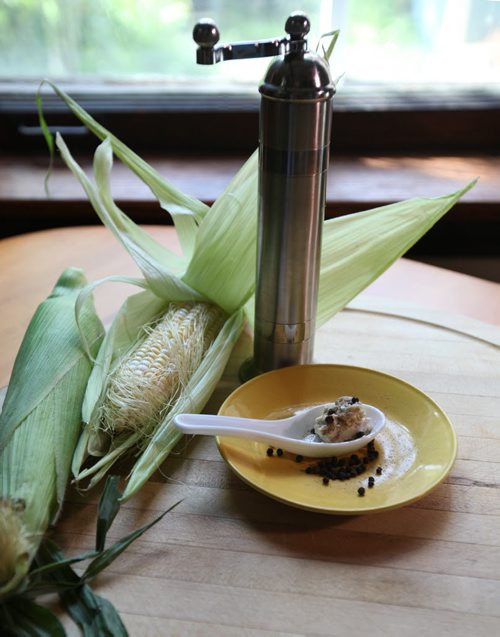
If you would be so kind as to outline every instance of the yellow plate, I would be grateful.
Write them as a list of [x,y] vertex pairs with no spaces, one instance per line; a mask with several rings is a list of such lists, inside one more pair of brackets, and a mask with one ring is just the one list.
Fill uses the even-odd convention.
[[[231,468],[239,477],[259,491],[281,502],[308,510],[334,514],[364,514],[397,508],[421,498],[437,486],[448,474],[456,458],[457,440],[453,427],[446,414],[432,399],[415,387],[393,376],[365,368],[341,365],[314,364],[284,368],[258,376],[236,389],[225,401],[218,412],[224,415],[263,418],[278,418],[290,415],[297,410],[313,404],[331,402],[341,395],[356,395],[363,401],[379,408],[386,414],[387,424],[374,442],[380,457],[368,465],[368,470],[360,476],[343,481],[335,480],[324,486],[320,477],[306,473],[305,468],[316,461],[307,458],[297,463],[295,456],[288,454],[268,456],[266,444],[244,439],[217,437],[218,450]],[[375,478],[374,488],[368,488],[368,478],[372,474]],[[367,490],[362,498],[357,491],[361,485]],[[381,476],[374,473],[378,466],[382,467]]]

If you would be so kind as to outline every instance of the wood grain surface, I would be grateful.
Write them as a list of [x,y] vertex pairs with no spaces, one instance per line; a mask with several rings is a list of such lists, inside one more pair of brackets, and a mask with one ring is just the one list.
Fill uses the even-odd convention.
[[[95,591],[113,601],[132,637],[195,636],[341,636],[355,634],[411,636],[488,636],[500,634],[500,327],[484,322],[489,316],[498,322],[499,287],[436,269],[414,269],[411,287],[403,273],[409,263],[402,261],[369,291],[317,331],[316,362],[335,362],[374,368],[402,378],[427,393],[447,412],[459,437],[458,456],[450,475],[432,493],[412,504],[396,510],[364,516],[341,517],[303,511],[272,500],[239,480],[225,465],[212,438],[185,439],[141,491],[123,506],[108,536],[115,539],[149,521],[177,501],[183,501],[144,536],[132,545],[94,584]],[[9,262],[11,285],[2,280],[0,342],[11,357],[10,341],[18,339],[32,312],[33,301],[46,295],[70,251],[76,264],[87,266],[91,278],[107,269],[123,273],[130,265],[124,255],[117,256],[110,236],[96,229],[93,233],[56,231],[13,244],[3,241],[1,255],[15,249],[19,259]],[[54,535],[69,556],[93,547],[96,504],[100,493],[78,494],[71,488]],[[244,335],[234,352],[224,378],[207,408],[212,412],[237,383],[237,369],[250,350],[250,339]],[[488,316],[467,315],[455,290],[445,300],[447,285],[451,291],[458,280]],[[36,256],[57,237],[62,255],[52,249],[43,261]],[[100,299],[105,314],[119,301],[118,296]],[[70,636],[79,634],[64,620]],[[5,378],[9,362],[2,369]]]

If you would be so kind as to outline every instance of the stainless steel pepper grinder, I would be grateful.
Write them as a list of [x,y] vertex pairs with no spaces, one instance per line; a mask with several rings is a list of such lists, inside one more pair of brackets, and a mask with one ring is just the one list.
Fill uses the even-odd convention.
[[212,20],[204,19],[194,26],[193,37],[198,46],[197,63],[210,64],[225,60],[274,56],[259,90],[261,94],[259,155],[259,203],[255,305],[254,355],[241,372],[244,379],[259,373],[286,366],[311,362],[313,353],[320,260],[322,227],[323,223],[331,125],[331,103],[335,88],[330,75],[328,63],[321,57],[308,49],[306,37],[310,29],[309,19],[302,12],[293,12],[285,23],[286,38],[259,41],[219,44],[219,31]]

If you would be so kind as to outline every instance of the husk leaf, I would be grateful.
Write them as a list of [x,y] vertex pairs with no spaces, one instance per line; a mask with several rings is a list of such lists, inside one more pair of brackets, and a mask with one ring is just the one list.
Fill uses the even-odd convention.
[[[162,178],[158,172],[117,138],[102,126],[65,92],[52,82],[45,80],[64,102],[81,122],[101,140],[108,138],[115,154],[147,185],[158,200],[162,208],[170,213],[174,221],[185,257],[189,258],[193,251],[197,225],[209,210],[208,206],[195,198],[185,194]],[[38,107],[40,123],[47,129],[42,110],[42,101],[39,92]],[[47,134],[49,149],[51,136]]]
[[243,305],[253,293],[255,286],[255,278],[258,190],[258,153],[254,152],[216,201],[200,225],[196,238],[195,250],[183,279],[189,285],[203,294],[231,314]]
[[433,198],[417,198],[329,220],[324,223],[317,314],[317,326],[323,324],[377,278],[412,246],[469,190],[474,186],[477,180],[473,180],[463,188],[451,194]]
[[77,269],[68,269],[60,277],[52,293],[38,308],[29,325],[17,355],[0,419],[0,499],[5,504],[11,502],[16,504],[23,529],[29,542],[29,551],[20,556],[23,566],[13,582],[6,582],[0,590],[0,596],[11,590],[22,578],[48,525],[54,522],[61,508],[71,465],[71,460],[80,431],[82,401],[92,365],[83,348],[80,336],[81,329],[92,352],[96,353],[103,336],[103,327],[95,312],[91,299],[82,307],[79,330],[75,317],[75,302],[86,281],[82,271]]

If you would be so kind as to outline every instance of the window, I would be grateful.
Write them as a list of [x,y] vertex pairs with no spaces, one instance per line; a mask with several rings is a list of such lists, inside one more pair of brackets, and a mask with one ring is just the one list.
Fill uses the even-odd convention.
[[[500,2],[496,0],[376,0],[254,0],[249,3],[219,0],[0,0],[0,113],[6,126],[0,140],[7,147],[30,147],[38,132],[33,98],[40,78],[48,77],[63,85],[84,105],[130,139],[136,130],[138,145],[188,149],[200,147],[245,148],[254,145],[259,97],[256,89],[269,61],[264,59],[230,62],[203,68],[195,64],[195,46],[191,36],[194,23],[202,16],[211,16],[219,26],[222,42],[282,36],[286,16],[298,6],[309,15],[313,29],[308,40],[313,47],[322,33],[336,27],[342,31],[333,58],[333,75],[342,75],[334,105],[343,125],[336,127],[340,147],[422,144],[480,146],[498,144],[494,134],[500,94]],[[65,111],[49,91],[46,100],[47,111]],[[200,122],[199,112],[211,113],[210,131]],[[72,123],[62,114],[56,123]],[[460,113],[462,118],[450,123],[450,116]],[[130,116],[136,117],[137,124],[130,127]],[[157,134],[166,125],[169,134]]]
[[[194,61],[191,33],[194,23],[202,16],[214,16],[225,41],[283,36],[283,23],[296,4],[287,0],[255,0],[247,4],[230,0],[52,0],[0,0],[0,49],[2,58],[1,75],[4,80],[35,80],[47,76],[62,81],[97,81],[124,82],[141,87],[168,82],[184,84],[187,91],[196,82],[200,91],[214,87],[214,77],[224,89],[250,87],[256,84],[266,65],[262,60],[221,65],[209,70],[197,67]],[[354,84],[387,83],[394,86],[440,83],[470,86],[500,85],[500,2],[492,0],[351,0],[301,0],[300,6],[310,17],[312,24],[311,40],[314,44],[322,32],[337,28],[341,30],[336,66],[346,73],[346,82]]]

